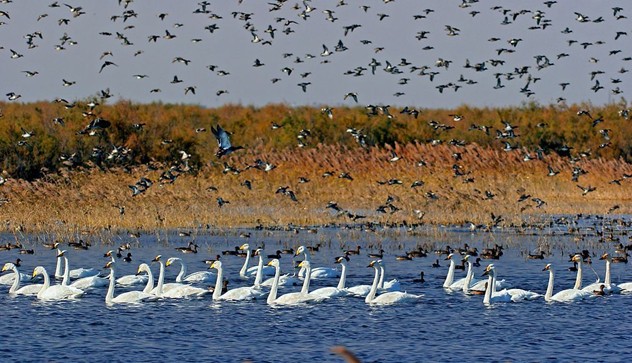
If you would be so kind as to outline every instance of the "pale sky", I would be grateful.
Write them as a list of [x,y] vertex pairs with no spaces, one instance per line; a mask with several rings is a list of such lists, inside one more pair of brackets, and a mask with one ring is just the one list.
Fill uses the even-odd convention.
[[[549,8],[541,1],[479,1],[462,8],[462,0],[360,0],[345,0],[346,5],[338,6],[339,0],[286,1],[279,11],[269,11],[274,0],[216,0],[206,7],[209,13],[194,13],[200,1],[134,0],[127,8],[139,14],[123,22],[122,18],[112,21],[111,16],[122,16],[126,9],[116,0],[93,0],[66,2],[86,13],[74,18],[70,8],[59,2],[60,7],[48,7],[54,1],[4,0],[0,4],[0,20],[0,88],[2,98],[11,91],[22,96],[17,101],[53,100],[58,97],[73,101],[91,96],[109,87],[115,99],[123,98],[138,102],[190,103],[213,107],[228,103],[259,106],[271,103],[286,103],[290,105],[356,105],[350,98],[342,99],[347,92],[357,92],[359,105],[384,104],[429,108],[454,107],[464,104],[475,106],[510,106],[533,100],[544,104],[555,103],[558,97],[566,98],[568,103],[587,102],[597,105],[617,101],[630,92],[630,73],[620,73],[621,68],[632,68],[630,41],[632,34],[632,7],[625,1],[558,1]],[[528,73],[538,81],[529,83],[530,98],[520,91],[527,83],[528,74],[507,81],[507,74],[528,65]],[[543,29],[528,29],[537,26],[534,16],[537,10],[543,11],[541,23],[550,20],[550,25]],[[536,55],[546,56],[554,65],[537,70]],[[418,69],[411,73],[411,66],[428,66],[426,73],[438,72],[432,81]],[[485,62],[484,72],[464,67],[467,58],[472,65]],[[33,48],[29,49],[26,35],[37,31],[43,36],[33,38]],[[451,83],[461,86],[456,93],[451,86],[440,93],[436,87]],[[343,74],[358,67],[368,68],[359,76]],[[402,73],[384,72],[387,60]],[[369,65],[373,57],[380,64],[372,76]],[[440,58],[451,62],[448,69],[435,65]],[[362,25],[345,36],[343,26]],[[446,25],[459,29],[458,35],[449,36]],[[55,50],[65,33],[69,38],[60,50]],[[500,77],[503,88],[496,89],[496,73],[504,73]],[[123,34],[132,45],[124,45],[115,32]],[[314,8],[305,20],[298,15],[308,8]],[[428,31],[427,39],[416,40],[419,31]],[[173,61],[177,56],[190,60],[189,65]],[[588,16],[588,21],[578,22],[576,12]],[[303,82],[311,82],[304,94],[298,84]],[[196,93],[185,95],[185,87],[194,86]],[[335,51],[339,39],[348,50]],[[521,10],[531,10],[513,20],[513,14]],[[333,11],[334,22],[328,20],[325,10]],[[105,60],[117,64],[108,66],[98,73]],[[27,77],[23,71],[38,71],[35,77]],[[214,24],[219,28],[212,33],[204,28]],[[594,93],[595,79],[604,88]],[[155,43],[147,41],[152,34],[160,36]],[[274,39],[264,30],[275,27]],[[290,75],[281,71],[285,66],[294,69]],[[332,54],[322,57],[324,44]],[[498,54],[497,49],[509,49],[515,52]],[[521,39],[514,48],[508,41],[512,39]],[[58,25],[59,19],[69,19],[68,25]],[[165,40],[166,30],[177,37]],[[240,13],[252,14],[246,20],[240,19]],[[170,84],[176,74],[182,83]],[[614,17],[614,6],[624,9]],[[592,71],[604,71],[592,80]],[[64,87],[63,79],[77,83]],[[571,83],[564,92],[559,83]],[[263,41],[253,43],[253,33]],[[494,67],[489,60],[504,61]],[[508,24],[502,25],[506,8]],[[460,76],[475,83],[459,82]],[[411,65],[399,65],[404,57]],[[225,76],[217,75],[220,70],[231,73]],[[216,95],[218,90],[227,90],[228,94]],[[167,12],[164,22],[157,16]],[[107,50],[113,54],[99,59]],[[378,13],[389,15],[380,21]],[[264,65],[253,67],[256,59]],[[11,49],[20,55],[13,59]],[[136,80],[136,74],[149,77]],[[567,26],[572,33],[561,33]],[[578,40],[571,47],[567,40]],[[214,72],[207,65],[217,65]],[[285,26],[287,19],[296,22]],[[361,5],[370,6],[365,13]],[[621,94],[611,92],[618,87]],[[157,87],[161,92],[149,93]],[[288,27],[293,33],[283,33]],[[426,16],[415,20],[414,15]],[[272,84],[273,77],[281,80]],[[426,14],[423,9],[435,10]]]

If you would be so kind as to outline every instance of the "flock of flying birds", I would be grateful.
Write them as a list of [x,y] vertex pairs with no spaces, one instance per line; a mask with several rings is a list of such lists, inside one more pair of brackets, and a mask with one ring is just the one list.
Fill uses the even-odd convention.
[[[309,104],[327,102],[354,104],[358,102],[379,103],[402,103],[398,97],[417,102],[431,90],[444,95],[442,99],[457,99],[456,103],[476,103],[488,96],[503,99],[516,90],[520,95],[513,102],[534,99],[564,102],[569,91],[574,102],[609,94],[622,95],[631,57],[623,46],[631,29],[624,9],[619,6],[602,6],[596,14],[563,8],[557,1],[529,2],[529,9],[508,7],[488,1],[466,0],[434,9],[420,5],[405,8],[396,0],[367,0],[360,4],[343,0],[325,2],[276,0],[266,3],[240,0],[215,4],[206,1],[178,4],[179,9],[136,11],[144,5],[130,0],[119,0],[118,11],[108,15],[111,22],[103,29],[102,10],[55,1],[35,12],[34,7],[11,9],[17,4],[10,0],[3,0],[0,6],[0,30],[16,36],[4,38],[0,51],[9,72],[14,71],[34,80],[6,82],[17,78],[5,75],[2,90],[8,100],[34,100],[43,95],[35,89],[44,85],[51,92],[62,88],[64,94],[50,96],[66,99],[78,92],[85,98],[101,86],[116,84],[121,87],[111,91],[105,87],[98,92],[101,96],[119,95],[131,99],[214,103],[249,101],[251,88],[263,102],[285,102],[286,98]],[[318,88],[316,97],[296,98],[314,88]],[[461,89],[472,89],[466,98],[458,96]],[[26,23],[34,30],[19,34]],[[333,99],[331,91],[347,87]],[[86,22],[94,23],[85,34]],[[490,30],[499,33],[486,38]],[[23,23],[21,28],[11,22]]]
[[[293,2],[282,0],[266,3],[267,11],[249,12],[249,8],[263,5],[246,1],[212,6],[208,1],[197,2],[186,17],[169,15],[166,11],[136,12],[133,0],[119,0],[118,12],[111,14],[109,27],[91,35],[93,43],[83,45],[83,34],[77,33],[72,24],[97,16],[95,9],[54,1],[39,13],[29,12],[37,24],[56,23],[50,32],[32,31],[22,35],[23,40],[8,47],[0,44],[0,57],[13,68],[17,63],[23,75],[36,80],[51,72],[38,49],[55,48],[55,56],[65,60],[76,57],[78,48],[102,48],[97,54],[89,54],[81,67],[94,69],[91,79],[75,80],[70,69],[55,74],[62,89],[98,86],[120,77],[140,82],[156,79],[143,92],[157,95],[164,89],[177,87],[183,96],[194,95],[214,84],[236,84],[216,82],[217,78],[229,78],[238,73],[273,75],[263,87],[271,91],[279,83],[296,83],[290,94],[307,93],[325,78],[317,76],[325,69],[346,69],[333,76],[335,82],[347,85],[349,79],[376,77],[370,88],[390,89],[382,78],[395,79],[395,97],[402,97],[407,91],[432,88],[441,94],[471,87],[480,88],[486,92],[506,93],[510,84],[519,84],[519,92],[526,99],[534,97],[540,85],[554,78],[551,69],[573,67],[585,63],[593,67],[585,74],[573,74],[576,79],[560,82],[558,102],[565,102],[564,92],[589,79],[590,86],[580,92],[588,98],[600,92],[621,95],[627,62],[632,60],[622,47],[628,35],[626,12],[620,7],[603,8],[598,15],[562,9],[556,1],[545,1],[530,9],[512,9],[475,0],[465,0],[453,8],[460,16],[440,17],[447,9],[435,10],[421,6],[405,14],[418,30],[415,34],[397,34],[399,40],[376,44],[382,34],[369,34],[375,23],[390,22],[389,8],[396,0],[384,0],[360,5],[342,0],[330,3],[309,1]],[[461,37],[471,39],[465,30],[484,16],[498,21],[505,35],[484,40],[496,50],[482,58],[435,56],[442,43]],[[83,112],[88,121],[77,135],[99,135],[110,126],[110,122],[98,116],[98,106],[117,94],[127,96],[125,86],[119,90],[101,89]],[[217,57],[213,48],[205,48],[201,57],[199,44],[213,43],[213,37],[228,37],[235,42],[242,41],[244,32],[249,40],[246,54],[229,54],[225,64],[204,64],[204,59]],[[337,29],[331,40],[306,55],[292,52],[286,38],[299,33],[309,41],[315,31],[329,34],[330,29]],[[126,163],[131,156],[125,146],[95,147],[90,158],[97,163]],[[3,82],[1,87],[9,101],[33,100],[26,92],[40,86],[29,79],[15,83]],[[366,106],[368,116],[417,118],[420,110],[404,106],[397,114],[382,102]],[[505,152],[520,149],[516,141],[519,136],[510,121],[503,120],[503,126],[494,131]],[[557,37],[566,39],[568,48],[533,55],[525,44]],[[231,143],[229,132],[218,126],[211,129],[219,145],[216,156],[220,157],[244,148]],[[600,128],[604,118],[581,109],[578,115],[589,120],[604,140],[598,148],[611,147],[612,129]],[[181,162],[160,175],[160,183],[173,183],[180,173],[189,171],[187,150],[180,150]],[[12,11],[13,0],[2,0],[0,6],[0,32],[19,16]],[[276,168],[275,164],[259,159],[244,169],[224,163],[224,173],[237,173],[252,168],[268,172]],[[576,164],[570,177],[585,196],[597,188],[579,182],[586,171]],[[460,163],[462,153],[454,152],[453,173],[467,183],[475,181]],[[369,89],[341,93],[338,101],[357,105]],[[153,181],[144,177],[130,187],[132,196],[140,195],[153,185]],[[148,61],[167,67],[158,74],[133,73],[137,63],[149,71]],[[365,217],[346,210],[333,201],[325,207],[357,220]],[[380,213],[396,213],[399,209],[390,197],[375,210]],[[578,160],[590,152],[571,153],[572,147],[565,145],[554,152]],[[347,131],[363,147],[367,147],[367,136],[361,131],[350,127]],[[531,200],[537,209],[547,203],[536,196],[520,193],[518,203]],[[64,156],[63,165],[71,167],[81,163],[79,152]],[[413,57],[395,56],[390,52],[401,41]],[[427,124],[439,133],[448,131],[454,126],[431,120]],[[300,146],[305,146],[312,135],[310,129],[304,129],[296,136]],[[78,102],[54,94],[55,100],[71,111]],[[495,128],[471,122],[470,131],[490,134]],[[543,159],[543,154],[552,150],[537,149],[534,155],[525,150],[523,160]],[[297,195],[286,185],[276,191],[297,203]],[[19,145],[27,145],[30,138],[38,136],[32,131],[23,129]],[[251,72],[234,68],[245,58],[252,59]],[[350,173],[326,171],[323,175],[353,180]],[[589,29],[602,23],[612,24],[607,30],[594,35]],[[463,140],[437,140],[430,142],[464,146]],[[334,108],[326,105],[321,112],[330,119],[334,118]],[[192,28],[198,37],[183,40],[185,30]],[[623,172],[612,184],[618,184],[632,176]],[[608,72],[599,68],[602,63],[618,64]],[[400,179],[377,181],[389,185],[404,184]],[[370,55],[364,60],[346,55],[353,52]],[[466,116],[451,113],[452,122],[462,122]],[[215,98],[231,93],[230,88],[215,91]],[[624,106],[618,115],[629,120],[629,110]],[[588,56],[595,48],[606,58]],[[219,208],[231,202],[217,196]],[[494,199],[494,192],[485,190],[483,198]],[[548,176],[554,176],[561,172],[549,166]],[[411,188],[423,186],[423,180],[412,181]],[[401,158],[393,151],[389,162],[396,162]],[[426,198],[439,199],[436,193],[427,191]],[[62,116],[51,121],[63,128]],[[253,182],[244,179],[242,185],[250,189]],[[254,88],[263,86],[252,81],[247,87]],[[190,49],[191,55],[174,53]],[[144,125],[140,123],[133,126],[141,131]],[[190,75],[186,82],[180,72]],[[0,175],[0,185],[7,181]],[[215,77],[206,79],[208,71]],[[302,176],[300,183],[310,182]],[[272,130],[284,125],[273,124]],[[107,81],[97,75],[108,76]]]

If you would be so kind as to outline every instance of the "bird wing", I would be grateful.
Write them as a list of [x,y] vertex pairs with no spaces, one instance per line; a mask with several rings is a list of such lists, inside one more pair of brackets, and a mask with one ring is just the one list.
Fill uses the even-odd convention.
[[217,140],[218,144],[221,149],[228,149],[231,147],[231,143],[229,139],[229,137],[225,130],[219,125],[218,124],[217,128],[211,128],[212,131]]

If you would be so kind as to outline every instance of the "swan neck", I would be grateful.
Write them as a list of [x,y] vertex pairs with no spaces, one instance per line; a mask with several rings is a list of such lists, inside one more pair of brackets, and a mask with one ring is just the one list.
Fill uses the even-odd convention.
[[154,288],[154,281],[153,274],[148,265],[147,268],[143,269],[147,272],[148,278],[148,280],[143,292],[149,294]]
[[582,262],[581,260],[578,264],[577,275],[575,284],[573,288],[574,289],[580,290],[582,286]]
[[343,262],[340,264],[342,265],[341,269],[341,274],[339,282],[337,288],[338,290],[342,290],[345,289],[346,283],[346,264],[347,263]]
[[607,286],[605,287],[610,287],[611,285],[611,263],[609,259],[606,259],[606,266],[605,279],[604,284]]
[[379,277],[379,271],[377,267],[373,266],[375,271],[374,276],[374,278],[368,295],[366,297],[364,302],[369,303],[373,301],[376,295]]
[[310,284],[311,274],[311,265],[306,266],[306,270],[302,288],[301,290],[301,294],[308,294]]
[[108,289],[107,291],[105,300],[106,304],[110,304],[112,302],[114,295],[115,275],[113,265],[109,268],[111,269],[109,279],[110,279]]
[[467,273],[464,284],[463,285],[463,292],[467,294],[469,291],[471,283],[473,276],[473,272],[472,263],[468,261],[467,263],[468,267]]
[[63,286],[68,286],[70,278],[69,275],[70,272],[69,265],[67,257],[63,256],[65,266],[64,271],[62,283]]
[[246,257],[243,265],[240,271],[240,277],[245,278],[247,277],[246,274],[247,269],[249,264],[251,253],[249,248],[246,253]]
[[259,253],[259,260],[256,272],[255,280],[254,285],[255,288],[259,288],[261,284],[262,280],[263,272],[263,253]]
[[[57,257],[56,260],[55,278],[57,279],[63,277],[62,272],[61,257]],[[58,255],[61,254],[61,250],[59,249],[57,249],[57,253]]]
[[552,297],[553,293],[554,279],[554,271],[551,269],[549,269],[549,279],[547,288],[545,296],[545,301],[550,301]]
[[178,260],[179,263],[180,261],[181,268],[179,273],[176,278],[176,282],[180,283],[183,282],[185,275],[186,277],[187,270],[186,265],[183,260]]
[[14,271],[14,280],[10,289],[9,290],[9,294],[13,294],[14,293],[19,289],[20,285],[20,278],[21,278],[18,270],[16,266],[15,265],[12,268],[13,273]]
[[491,273],[488,278],[487,288],[486,289],[484,298],[483,303],[486,304],[490,304],[491,302],[492,291],[494,284],[494,279]]
[[222,294],[223,273],[223,268],[222,266],[218,266],[217,271],[217,275],[215,287],[212,297],[214,301],[215,300],[218,299]]
[[378,284],[378,288],[381,289],[385,288],[384,287],[385,271],[385,269],[381,264],[380,266],[380,276]]
[[158,261],[160,266],[158,281],[157,286],[157,290],[156,295],[160,297],[163,293],[164,276],[165,272],[165,267],[163,262],[162,261]]
[[453,284],[455,268],[455,264],[454,260],[451,259],[450,262],[448,273],[444,282],[443,287],[446,288]]
[[46,270],[43,270],[43,274],[44,282],[42,286],[37,295],[39,299],[40,298],[41,298],[43,294],[50,286],[50,279]]
[[272,304],[277,298],[279,279],[280,281],[280,268],[281,267],[275,266],[275,273],[273,283],[267,299],[267,304]]

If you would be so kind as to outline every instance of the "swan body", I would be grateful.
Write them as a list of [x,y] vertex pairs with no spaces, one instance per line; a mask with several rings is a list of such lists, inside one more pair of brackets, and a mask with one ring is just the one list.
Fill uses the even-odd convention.
[[109,286],[106,294],[105,301],[109,305],[123,303],[132,304],[136,304],[141,303],[145,301],[156,300],[157,296],[141,291],[134,291],[126,292],[114,297],[115,277],[115,262],[110,260],[105,266],[105,268],[110,268],[109,282]]
[[16,269],[11,269],[13,268],[9,267],[5,270],[4,267],[2,271],[10,271],[9,270],[13,271],[13,273],[5,274],[1,276],[0,277],[0,285],[10,285],[14,284],[15,279],[15,275],[20,277],[18,282],[28,282],[31,280],[31,276],[27,274],[16,272],[17,268],[16,264],[10,263],[8,263],[4,265],[9,265],[9,264],[15,267],[16,267]]
[[[240,271],[240,277],[245,278],[256,276],[257,271],[259,268],[259,266],[248,267],[250,261],[251,255],[250,247],[247,242],[239,247],[239,250],[246,250],[246,257],[243,265]],[[274,269],[268,266],[264,266],[261,273],[265,276],[274,276]]]
[[215,281],[215,274],[209,271],[198,271],[187,275],[187,269],[186,265],[182,259],[176,257],[172,257],[167,260],[166,265],[167,267],[176,262],[180,263],[181,267],[180,271],[176,278],[177,283],[187,282],[192,283],[206,283]]
[[37,294],[37,298],[41,300],[61,300],[78,298],[84,294],[84,291],[70,286],[61,285],[50,285],[50,279],[44,267],[38,265],[33,272],[33,277],[40,275],[42,275],[44,279],[44,283],[40,290]]
[[12,263],[7,263],[2,267],[2,272],[11,270],[14,274],[4,275],[13,277],[13,280],[12,284],[9,290],[9,294],[16,295],[23,295],[32,296],[36,295],[42,288],[43,284],[33,284],[20,287],[21,279],[14,278],[16,276],[21,276],[21,274],[18,270],[16,265]]
[[152,289],[150,293],[155,295],[159,297],[163,297],[163,295],[173,289],[181,288],[186,285],[179,283],[164,283],[165,266],[161,259],[161,255],[157,255],[151,262],[158,262],[160,267],[159,271],[159,275],[157,285],[154,289]]
[[619,284],[617,285],[621,290],[622,293],[632,293],[632,282],[627,282],[625,283]]
[[[79,268],[68,271],[68,276],[65,284],[69,284],[69,278],[74,280],[87,277],[93,276],[97,276],[100,272],[96,269],[92,268]],[[62,274],[61,258],[64,257],[67,252],[66,250],[57,249],[57,260],[55,274],[55,279],[61,279],[65,278],[66,272],[67,267]],[[67,266],[67,258],[65,261]]]
[[606,260],[606,265],[605,278],[603,283],[599,282],[599,281],[588,285],[581,290],[586,291],[592,293],[595,291],[599,291],[601,285],[604,285],[604,293],[607,294],[617,293],[621,293],[622,289],[620,286],[611,283],[611,264],[612,260],[608,253],[604,253],[600,258],[600,260]]
[[309,293],[310,295],[324,298],[328,298],[344,296],[348,295],[349,291],[345,289],[346,279],[346,273],[348,257],[344,256],[337,258],[335,263],[340,264],[342,270],[340,275],[340,279],[337,287],[325,287],[316,289]]
[[[116,279],[116,284],[123,286],[131,286],[141,284],[147,284],[148,280],[151,275],[151,271],[149,271],[147,275],[140,275],[139,273],[130,275],[125,275],[120,277]],[[114,255],[114,251],[110,249],[103,257],[110,257],[113,262],[115,261]],[[153,277],[152,279],[152,290],[153,288]]]
[[63,255],[66,251],[62,251],[62,255],[63,256],[59,256],[64,259],[65,264],[62,285],[69,286],[83,290],[100,287],[108,286],[109,280],[105,278],[102,278],[96,275],[80,278],[69,284],[70,278],[70,273],[68,259],[65,255]]
[[[304,255],[304,260],[308,261],[310,266],[310,279],[335,278],[340,277],[340,271],[334,268],[325,267],[311,268],[311,256],[308,249],[303,246],[299,246],[295,252],[295,256],[302,254]],[[307,271],[306,267],[301,267],[298,273],[298,278],[303,278],[307,275]]]
[[381,261],[377,261],[372,261],[368,267],[373,267],[375,271],[374,279],[372,284],[371,289],[365,299],[366,303],[374,305],[387,305],[406,302],[414,301],[422,297],[418,295],[409,294],[405,292],[396,291],[383,293],[377,296],[376,295],[378,287],[380,271],[379,266]]
[[485,305],[489,305],[493,303],[500,302],[512,302],[512,296],[506,291],[508,290],[495,291],[494,276],[495,278],[495,270],[493,264],[489,264],[483,274],[484,275],[488,275],[487,287],[485,291],[483,302]]
[[267,303],[270,305],[294,305],[311,302],[319,302],[324,300],[326,298],[308,294],[311,272],[311,267],[309,261],[303,260],[299,266],[306,268],[306,273],[302,288],[300,292],[295,292],[284,294],[279,297],[277,296],[278,288],[278,283],[280,276],[280,267],[278,259],[272,259],[267,265],[275,268],[275,272],[274,281],[267,299]]
[[[463,260],[467,265],[467,272],[466,277],[460,279],[454,282],[447,287],[447,289],[454,290],[463,290],[466,294],[470,287],[472,281],[473,275],[472,264],[469,260],[470,255],[464,255]],[[451,267],[454,263],[451,258]]]
[[[554,272],[553,268],[551,264],[547,264],[543,270],[544,271],[549,271],[549,279],[547,288],[546,293],[544,299],[548,302],[554,301],[557,302],[573,302],[583,300],[594,296],[592,292],[588,292],[577,289],[568,289],[560,291],[553,296],[554,276]],[[579,262],[578,266],[582,265]]]
[[223,270],[222,262],[218,260],[213,262],[211,268],[217,269],[217,277],[214,291],[212,296],[213,300],[234,301],[252,300],[263,296],[264,292],[258,287],[250,286],[231,289],[222,294]]
[[385,282],[385,270],[384,261],[380,259],[378,262],[379,267],[381,272],[378,284],[378,291],[383,292],[391,292],[400,291],[401,287],[400,283],[397,279],[393,279]]

